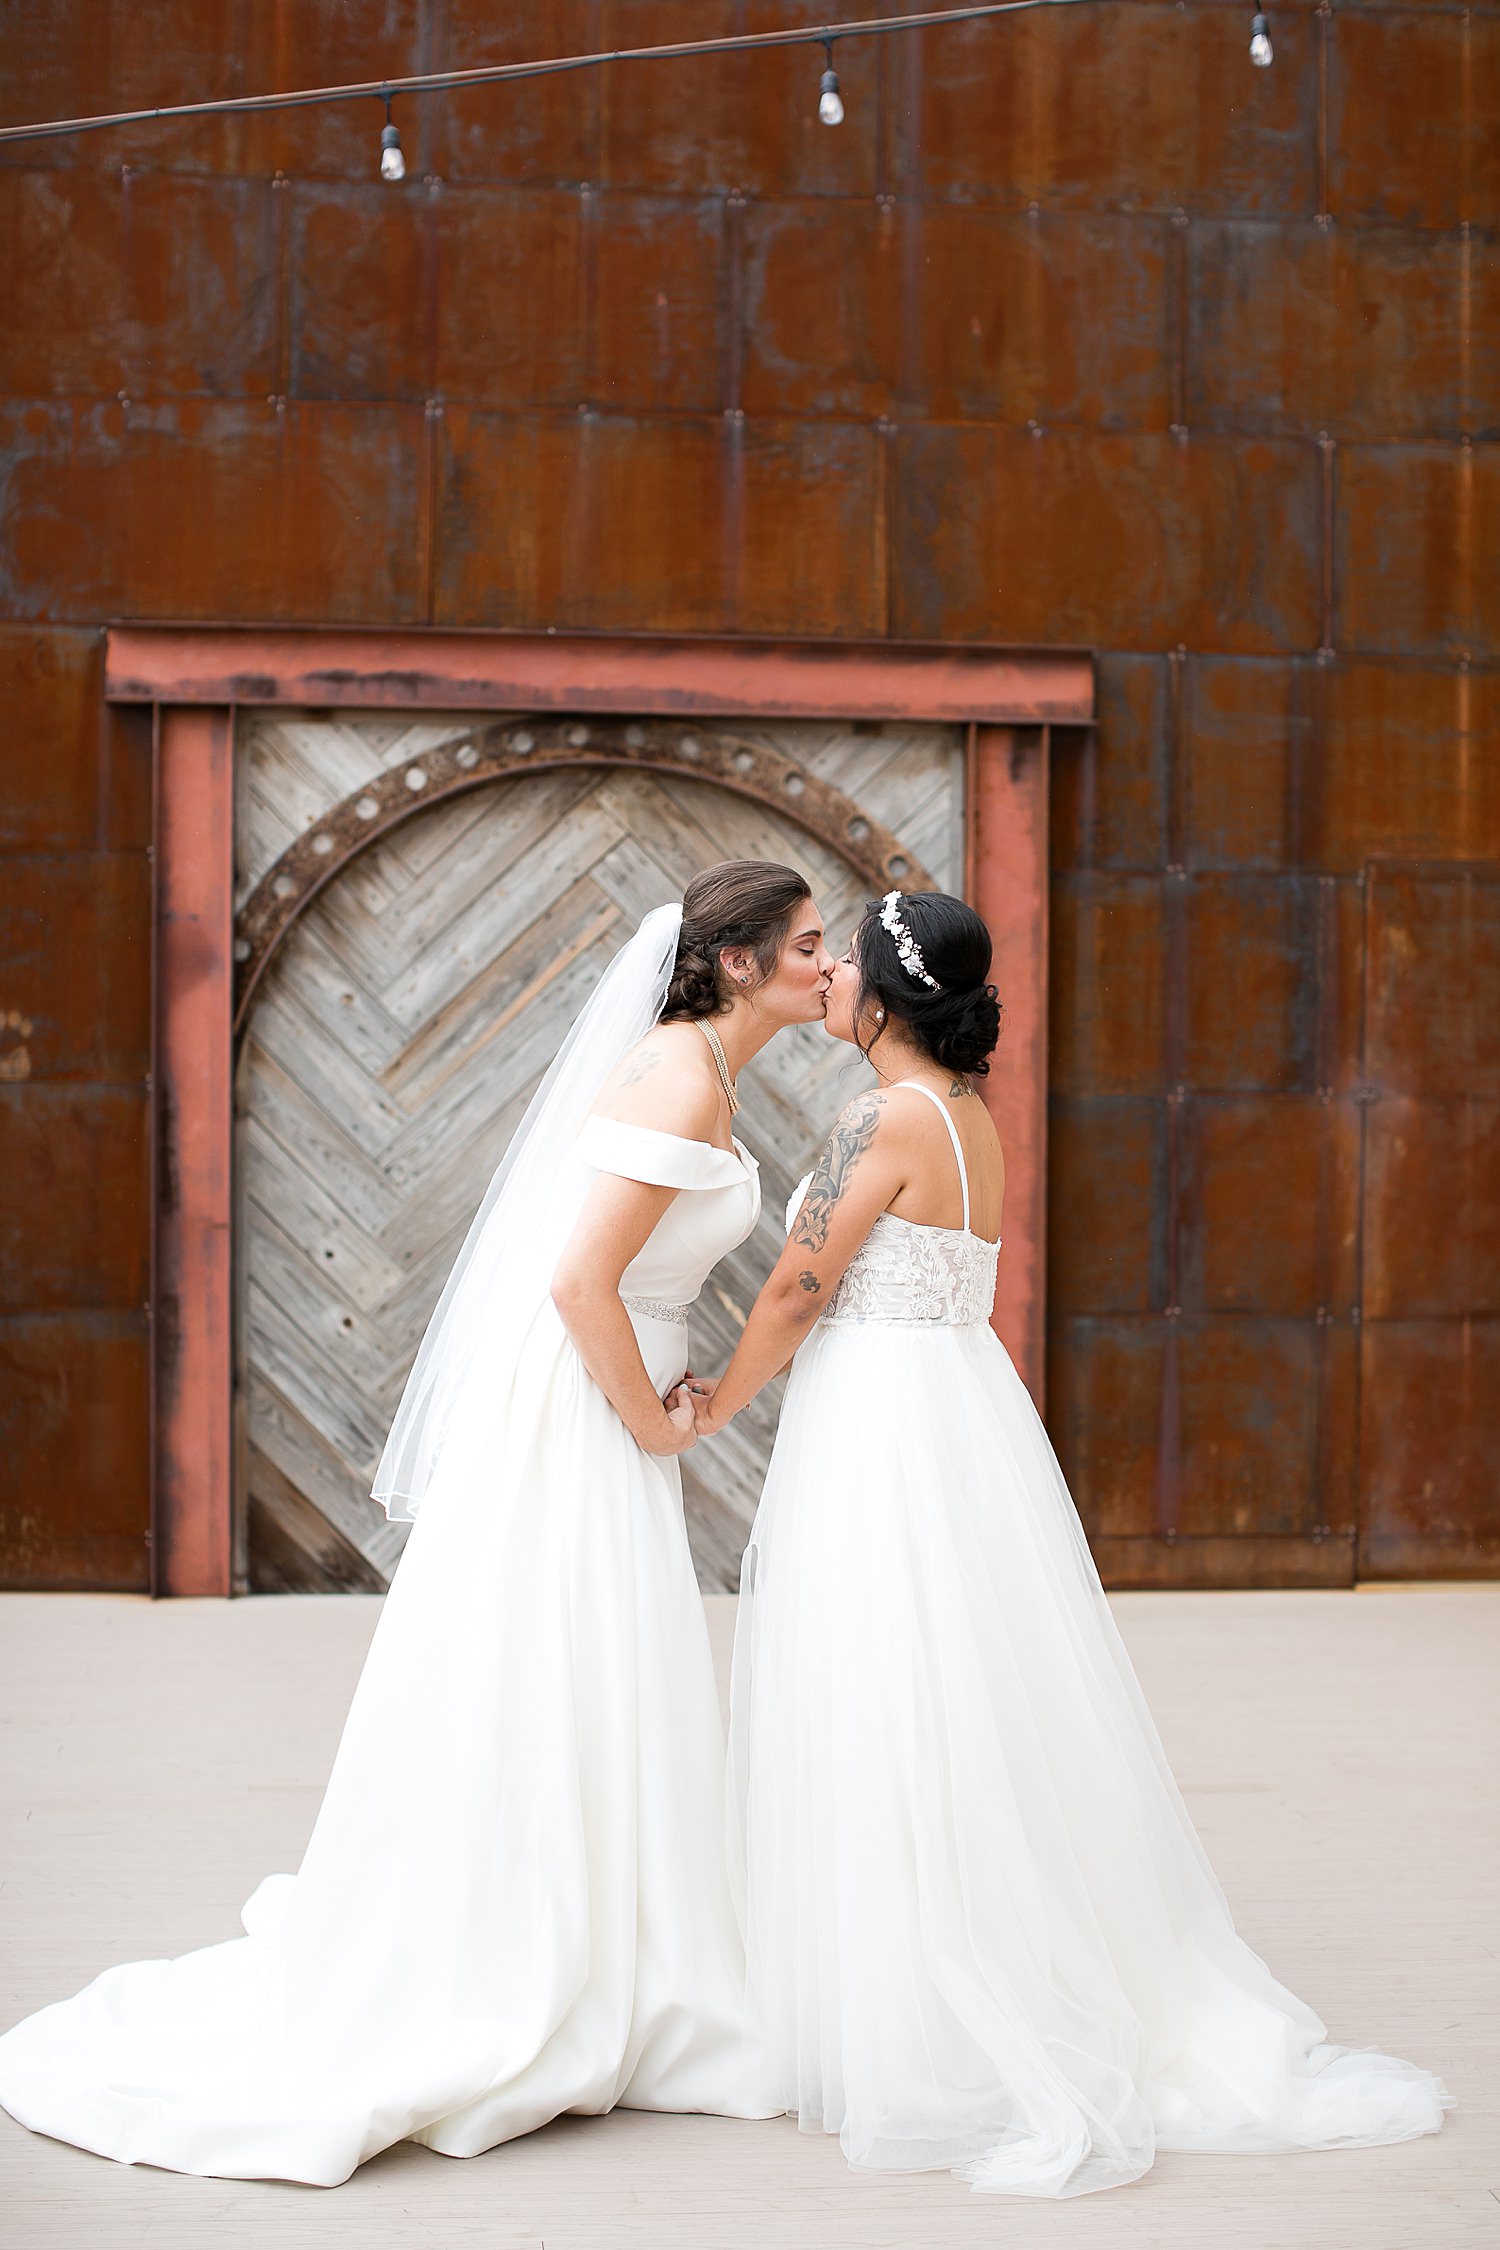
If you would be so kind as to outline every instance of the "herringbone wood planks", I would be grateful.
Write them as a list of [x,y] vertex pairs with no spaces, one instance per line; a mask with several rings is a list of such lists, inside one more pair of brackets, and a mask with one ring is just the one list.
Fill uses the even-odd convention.
[[[370,1589],[386,1584],[404,1536],[366,1495],[411,1360],[452,1259],[528,1098],[601,970],[646,910],[676,896],[698,868],[728,857],[776,857],[804,869],[840,946],[864,902],[861,883],[822,841],[760,804],[698,780],[604,768],[523,776],[418,813],[352,862],[302,916],[269,971],[252,1015],[240,1077],[240,1381],[249,1584],[273,1590]],[[781,1036],[744,1075],[741,1133],[761,1161],[766,1204],[755,1236],[716,1271],[693,1317],[694,1364],[720,1367],[780,1246],[784,1202],[864,1068],[814,1026]],[[246,720],[239,743],[237,869],[241,898],[303,828],[363,782],[468,728],[463,718],[397,722],[261,714]],[[962,755],[955,729],[742,728],[803,762],[895,830],[937,879],[956,887],[961,863]],[[733,1590],[775,1423],[775,1386],[723,1438],[684,1457],[685,1505],[704,1588]]]

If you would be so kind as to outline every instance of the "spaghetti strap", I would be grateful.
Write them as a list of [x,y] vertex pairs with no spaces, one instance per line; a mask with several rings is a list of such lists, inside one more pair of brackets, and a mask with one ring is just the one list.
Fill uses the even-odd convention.
[[967,1170],[959,1136],[948,1108],[941,1098],[930,1088],[918,1081],[910,1080],[897,1082],[897,1087],[907,1087],[923,1094],[936,1106],[947,1128],[956,1158],[962,1198],[962,1225],[965,1232],[970,1231],[970,1203]]

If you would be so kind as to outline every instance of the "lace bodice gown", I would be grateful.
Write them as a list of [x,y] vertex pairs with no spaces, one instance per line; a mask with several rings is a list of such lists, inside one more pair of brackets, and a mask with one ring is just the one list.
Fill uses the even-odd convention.
[[992,2191],[1060,2197],[1122,2183],[1146,2171],[1156,2150],[1291,2150],[1394,2140],[1437,2129],[1446,2095],[1427,2072],[1385,2056],[1330,2046],[1322,2024],[1240,1939],[1172,1778],[1043,1427],[990,1326],[998,1248],[970,1232],[966,1178],[961,1229],[880,1217],[794,1362],[767,1481],[744,1563],[735,1655],[731,1807],[752,2008],[770,2060],[766,2102],[838,2135],[853,2163],[900,2168],[950,2166]]
[[[301,1871],[265,1879],[244,1910],[245,1937],[180,1958],[120,1966],[0,2038],[0,2102],[26,2125],[109,2156],[203,2174],[335,2184],[376,2151],[406,2137],[452,2155],[471,2155],[567,2112],[632,2107],[738,2111],[751,2104],[743,2040],[743,1961],[723,1864],[723,1743],[703,1612],[686,1539],[677,1461],[643,1455],[586,1371],[549,1300],[451,1438],[386,1600]],[[593,1118],[577,1146],[592,1166],[680,1190],[625,1278],[623,1291],[652,1379],[664,1393],[688,1363],[685,1311],[715,1262],[750,1232],[760,1210],[756,1166],[749,1154]]]

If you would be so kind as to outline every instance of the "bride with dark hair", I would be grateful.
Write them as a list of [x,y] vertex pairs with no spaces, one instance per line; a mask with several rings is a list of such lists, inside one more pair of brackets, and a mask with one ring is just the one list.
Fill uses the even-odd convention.
[[831,963],[805,879],[769,862],[729,862],[694,878],[682,903],[652,912],[606,971],[527,1111],[464,1243],[410,1375],[374,1484],[377,1497],[414,1527],[383,1608],[301,1871],[266,1878],[244,1909],[245,1936],[179,1959],[122,1965],[0,2038],[0,2101],[24,2125],[114,2158],[199,2174],[334,2184],[397,2140],[469,2156],[567,2113],[636,2108],[756,2113],[744,2035],[743,1961],[723,1859],[723,1743],[705,1623],[685,1533],[677,1455],[694,1441],[690,1406],[663,1404],[687,1369],[687,1310],[714,1265],[749,1234],[760,1210],[756,1161],[732,1132],[736,1073],[784,1026],[821,1019]]
[[998,1037],[986,926],[961,900],[893,893],[867,914],[832,978],[825,1028],[866,1053],[879,1085],[850,1103],[788,1212],[789,1241],[721,1381],[697,1384],[698,1428],[711,1436],[795,1353],[773,1457],[742,1574],[730,1750],[751,2006],[770,2059],[764,2104],[839,2137],[852,2163],[893,2168],[951,2167],[992,2192],[1059,2197],[1127,2183],[1150,2167],[1155,2150],[1273,2151],[1357,2146],[1437,2131],[1450,2097],[1428,2072],[1389,2057],[1330,2046],[1323,2025],[1240,1939],[1171,1775],[1042,1424],[990,1323],[1005,1173],[994,1124],[973,1091]]

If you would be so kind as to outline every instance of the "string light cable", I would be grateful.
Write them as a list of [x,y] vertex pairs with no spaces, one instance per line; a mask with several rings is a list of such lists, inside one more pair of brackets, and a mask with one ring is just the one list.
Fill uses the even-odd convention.
[[[804,45],[821,46],[826,60],[818,91],[818,117],[828,127],[842,123],[846,112],[832,53],[835,40],[885,36],[1057,7],[1099,5],[1101,0],[982,0],[980,4],[833,24],[811,25],[575,55],[275,93],[192,102],[87,117],[0,126],[0,144],[129,127],[156,121],[248,114],[369,99],[383,102],[386,119],[380,135],[380,176],[389,182],[401,182],[406,171],[399,130],[392,120],[391,105],[396,95],[419,95],[521,81],[612,64],[668,60]],[[1267,16],[1257,6],[1252,23],[1250,58],[1259,67],[1270,65],[1272,52]]]

